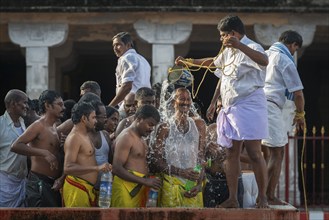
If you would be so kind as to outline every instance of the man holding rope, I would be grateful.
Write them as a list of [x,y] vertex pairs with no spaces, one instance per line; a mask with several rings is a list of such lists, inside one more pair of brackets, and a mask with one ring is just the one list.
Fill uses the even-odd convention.
[[223,44],[223,48],[216,58],[192,59],[185,59],[181,57],[176,58],[175,64],[190,66],[201,65],[210,68],[216,68],[215,74],[220,78],[220,82],[217,87],[210,105],[207,111],[207,118],[212,120],[215,109],[215,103],[221,94],[223,107],[220,112],[217,121],[218,144],[227,148],[227,163],[228,171],[226,174],[229,191],[229,198],[218,207],[227,208],[239,208],[237,196],[238,182],[238,178],[240,174],[240,155],[243,143],[249,155],[256,179],[259,190],[257,207],[262,208],[268,207],[266,195],[267,175],[266,164],[261,152],[261,139],[266,138],[268,134],[267,111],[266,100],[263,88],[265,83],[265,69],[268,63],[268,58],[263,48],[258,44],[248,38],[245,34],[244,24],[239,17],[230,15],[219,21],[218,28],[220,34],[220,38]]

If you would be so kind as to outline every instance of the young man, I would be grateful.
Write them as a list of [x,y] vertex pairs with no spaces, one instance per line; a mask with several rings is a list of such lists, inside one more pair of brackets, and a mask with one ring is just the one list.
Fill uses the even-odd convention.
[[114,52],[118,58],[118,63],[116,69],[116,80],[117,84],[116,95],[109,104],[109,105],[114,107],[122,102],[126,96],[130,93],[136,93],[137,90],[142,87],[146,87],[151,88],[150,80],[151,72],[151,68],[149,64],[145,58],[135,51],[133,41],[130,34],[126,32],[121,32],[112,37],[113,43],[113,48]]
[[98,172],[107,172],[111,170],[111,165],[107,162],[101,165],[97,165],[95,155],[95,148],[88,134],[91,131],[95,130],[96,118],[95,109],[91,104],[84,102],[79,102],[72,108],[72,120],[75,125],[65,140],[64,149],[65,153],[64,166],[64,173],[68,176],[66,176],[63,188],[63,199],[65,207],[89,207],[96,206],[97,202],[94,186],[97,180]]
[[11,143],[18,138],[26,129],[23,118],[26,116],[28,105],[28,97],[22,90],[12,89],[6,95],[4,101],[6,109],[5,113],[0,118],[0,207],[20,207],[24,206],[26,177],[28,170],[26,156],[11,152]]
[[115,148],[113,162],[113,170],[114,178],[112,192],[112,207],[145,207],[147,187],[146,186],[158,189],[161,187],[161,180],[154,178],[148,178],[148,166],[146,158],[148,149],[146,142],[143,138],[148,136],[152,132],[155,125],[160,121],[160,117],[159,113],[155,107],[149,105],[145,105],[138,109],[135,115],[135,119],[131,126],[121,132],[115,141]]
[[63,182],[63,178],[60,178],[62,174],[62,163],[60,160],[60,140],[56,129],[55,124],[63,115],[65,109],[63,101],[61,97],[57,92],[50,90],[44,90],[39,98],[40,111],[42,116],[27,128],[25,132],[12,144],[12,151],[22,155],[31,156],[31,169],[28,177],[26,189],[26,202],[28,207],[61,207],[61,197],[58,190],[62,187]]
[[[105,128],[105,124],[107,120],[107,117],[105,105],[100,101],[92,101],[91,104],[94,107],[97,121],[95,125],[95,129],[89,131],[88,134],[95,148],[95,154],[97,165],[101,165],[104,163],[112,163],[113,157],[111,146],[111,142],[109,134],[104,128]],[[94,187],[95,189],[99,190],[101,173],[99,173],[97,181]]]
[[[214,58],[194,59],[185,59],[179,56],[175,62],[180,65],[187,63],[185,65],[202,64],[210,67],[216,69],[216,73],[220,80],[217,87],[210,105],[207,111],[207,117],[212,120],[215,109],[215,103],[221,94],[223,107],[217,118],[218,144],[227,148],[227,166],[231,168],[226,174],[230,194],[228,200],[221,204],[221,207],[230,208],[236,208],[239,206],[237,198],[238,180],[240,173],[240,155],[243,142],[251,160],[259,190],[258,202],[257,206],[261,208],[268,207],[266,195],[267,177],[266,164],[261,152],[261,139],[268,137],[267,111],[266,100],[263,88],[265,83],[265,69],[268,63],[268,58],[263,48],[258,44],[248,38],[245,34],[245,30],[243,22],[236,16],[227,16],[220,20],[218,25],[218,29],[220,33],[220,38],[225,49]],[[187,61],[192,62],[192,64],[185,62]]]
[[267,100],[268,117],[269,125],[269,138],[261,140],[263,145],[269,150],[268,167],[268,176],[269,178],[267,190],[267,196],[270,204],[277,205],[282,205],[284,202],[275,197],[275,190],[278,183],[281,171],[281,167],[284,154],[284,147],[288,142],[288,136],[285,127],[285,123],[282,110],[286,100],[286,91],[293,94],[293,98],[296,108],[295,118],[293,122],[289,121],[290,124],[296,124],[297,131],[304,128],[304,105],[303,86],[296,67],[293,56],[298,49],[302,47],[303,41],[301,35],[294,31],[289,30],[282,33],[279,39],[279,42],[274,43],[266,52],[269,58],[269,64],[267,67],[267,71],[264,88]]
[[[204,121],[201,118],[195,119],[189,116],[192,100],[190,92],[185,88],[179,88],[174,91],[172,103],[174,108],[174,115],[161,124],[157,130],[156,139],[153,143],[152,148],[154,151],[152,162],[156,173],[163,173],[163,186],[160,195],[160,203],[162,207],[203,207],[202,190],[203,170],[199,173],[193,170],[198,164],[203,166],[204,160],[205,134],[206,129]],[[186,185],[189,180],[195,181],[197,184],[190,189]]]
[[[153,105],[154,107],[155,101],[155,93],[151,88],[145,87],[141,87],[143,88],[138,89],[135,95],[135,97],[136,107],[139,108],[144,105],[148,104],[149,105]],[[115,135],[118,136],[122,131],[124,129],[130,126],[134,120],[135,119],[135,115],[131,115],[131,116],[125,118],[120,121],[116,130]]]

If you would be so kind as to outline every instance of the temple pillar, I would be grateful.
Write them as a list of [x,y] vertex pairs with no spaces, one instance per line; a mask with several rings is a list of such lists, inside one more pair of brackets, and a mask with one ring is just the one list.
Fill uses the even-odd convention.
[[10,39],[13,43],[17,44],[26,49],[25,58],[26,56],[26,92],[30,99],[38,99],[41,92],[49,88],[49,73],[48,69],[49,61],[49,47],[62,44],[66,40],[68,32],[68,25],[64,24],[34,23],[9,23],[8,31]]
[[148,43],[152,44],[152,84],[164,81],[167,77],[168,72],[168,68],[172,67],[174,63],[174,45],[183,43],[187,40],[191,33],[192,29],[192,23],[177,23],[171,24],[151,23],[145,20],[141,20],[134,23],[134,27],[139,37]]

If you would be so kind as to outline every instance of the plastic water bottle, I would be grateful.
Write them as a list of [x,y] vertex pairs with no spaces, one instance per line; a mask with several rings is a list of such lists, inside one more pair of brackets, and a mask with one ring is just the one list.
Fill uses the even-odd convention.
[[148,196],[148,201],[147,199],[146,207],[157,207],[158,191],[158,190],[151,188],[150,188]]
[[[157,207],[158,192],[159,191],[153,188],[150,188],[148,195],[148,199],[146,203],[146,207]],[[157,178],[154,176],[150,176],[150,178]]]
[[[190,191],[194,186],[196,186],[197,183],[195,182],[197,181],[187,180],[185,184],[185,189],[186,191]],[[202,166],[199,164],[195,166],[193,170],[199,173],[201,173]]]
[[99,199],[98,203],[99,207],[104,208],[109,208],[111,203],[112,187],[112,173],[110,172],[103,172],[101,176],[100,186],[99,195]]

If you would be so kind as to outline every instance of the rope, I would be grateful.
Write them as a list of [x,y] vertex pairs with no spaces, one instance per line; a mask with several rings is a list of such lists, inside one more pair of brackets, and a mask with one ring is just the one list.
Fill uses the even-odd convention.
[[[227,48],[233,50],[233,59],[230,63],[222,65],[223,66],[212,66],[214,62],[218,57],[226,49],[223,44],[219,52],[216,57],[207,59],[205,60],[200,64],[194,64],[194,59],[190,58],[186,58],[183,62],[183,60],[179,61],[183,63],[185,67],[180,68],[182,69],[177,69],[169,68],[168,73],[169,74],[175,71],[182,71],[185,69],[189,71],[190,73],[193,72],[198,71],[202,69],[206,69],[200,82],[195,92],[194,91],[195,86],[194,82],[194,78],[192,78],[192,95],[193,99],[195,99],[204,80],[208,72],[214,73],[216,69],[220,69],[222,70],[224,75],[228,76],[232,74],[236,68],[232,68],[232,72],[228,74],[224,74],[224,69],[228,66],[232,65],[235,60],[236,56],[236,49],[231,48]],[[208,61],[211,60],[213,61],[208,65],[204,65],[204,63]]]
[[302,184],[303,191],[304,197],[304,203],[306,215],[306,219],[308,220],[309,218],[309,214],[307,202],[307,197],[305,184],[304,169],[304,161],[303,161],[305,149],[306,143],[306,137],[307,129],[305,117],[305,113],[304,111],[302,112],[295,112],[295,120],[304,119],[303,136],[303,140],[301,156],[301,162],[300,167],[301,165]]

